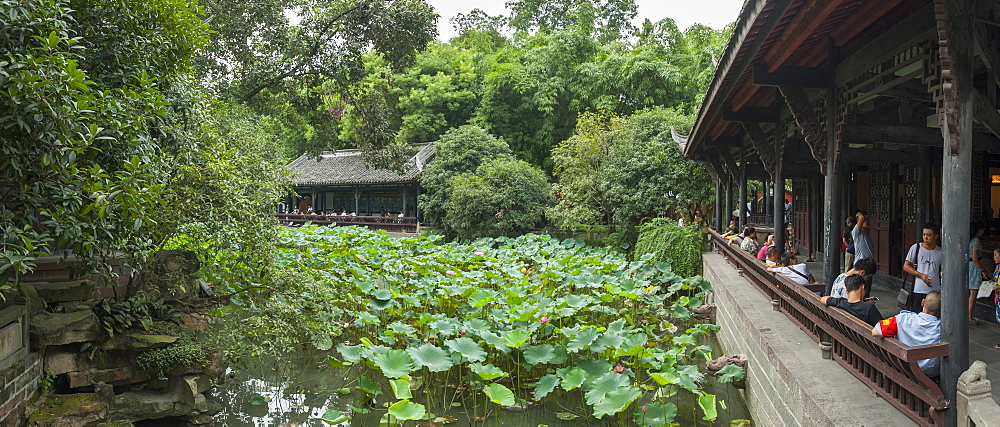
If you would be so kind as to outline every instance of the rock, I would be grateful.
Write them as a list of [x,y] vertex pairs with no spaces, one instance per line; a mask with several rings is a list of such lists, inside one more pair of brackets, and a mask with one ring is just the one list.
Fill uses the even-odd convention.
[[706,367],[708,371],[713,373],[718,371],[725,367],[726,365],[733,364],[745,369],[748,362],[747,356],[743,354],[737,354],[735,355],[725,355],[713,360],[706,362]]
[[88,387],[101,382],[116,385],[128,384],[132,383],[135,373],[133,367],[123,367],[125,368],[105,369],[92,369],[84,371],[72,372],[67,373],[68,386],[72,389],[84,387]]
[[207,329],[210,325],[207,316],[195,313],[181,313],[180,318],[184,329],[193,332]]
[[97,340],[102,337],[103,333],[99,326],[97,316],[91,311],[87,310],[61,314],[44,312],[32,317],[30,327],[32,348],[37,349],[45,346],[78,343]]
[[95,427],[134,427],[134,423],[130,421],[118,420],[119,421],[114,421],[102,422],[95,425]]
[[221,378],[226,372],[228,368],[228,363],[226,362],[221,349],[214,349],[208,356],[208,362],[202,369],[202,373],[211,378]]
[[140,352],[168,346],[177,340],[177,336],[165,335],[158,335],[146,334],[135,331],[129,331],[120,334],[108,340],[100,345],[103,350],[131,350]]
[[78,426],[89,425],[106,420],[109,412],[109,404],[102,400],[94,393],[79,393],[77,394],[53,394],[45,396],[37,404],[27,423],[28,427],[69,426]]
[[196,425],[194,426],[203,425],[210,425],[214,423],[214,417],[212,414],[202,413],[201,414],[190,416],[185,419],[191,425]]
[[32,316],[43,311],[45,306],[45,302],[40,297],[33,287],[26,285],[28,284],[21,283],[18,287],[20,291],[16,298],[11,299],[15,304],[26,305],[29,316]]
[[73,301],[85,301],[97,298],[96,286],[91,280],[75,280],[74,281],[56,282],[45,282],[25,283],[30,287],[34,288],[40,298],[50,304]]
[[87,353],[76,345],[68,345],[66,346],[50,346],[46,348],[44,362],[46,371],[56,375],[93,369],[112,369],[133,366],[133,360],[126,352],[118,351],[105,351],[95,355],[94,359],[90,358]]

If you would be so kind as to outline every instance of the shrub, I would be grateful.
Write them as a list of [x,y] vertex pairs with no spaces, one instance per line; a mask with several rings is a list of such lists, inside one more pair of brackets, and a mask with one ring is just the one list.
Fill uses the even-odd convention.
[[702,274],[703,268],[701,254],[704,246],[701,232],[693,227],[680,227],[672,220],[661,218],[657,218],[639,227],[639,235],[633,256],[637,258],[641,255],[646,253],[653,254],[656,261],[668,261],[676,274],[686,277],[690,277]]

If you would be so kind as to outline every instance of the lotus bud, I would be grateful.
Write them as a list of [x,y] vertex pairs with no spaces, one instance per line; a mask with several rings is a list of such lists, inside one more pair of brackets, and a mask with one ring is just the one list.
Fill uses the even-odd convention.
[[479,251],[474,253],[476,254],[474,255],[479,256],[485,256],[485,253],[481,251]]
[[550,320],[548,316],[544,316],[540,318],[540,323],[549,323]]
[[462,335],[466,335],[466,330],[463,329],[459,331],[459,334]]
[[448,270],[444,273],[451,276],[452,276],[456,274],[456,272],[452,270]]

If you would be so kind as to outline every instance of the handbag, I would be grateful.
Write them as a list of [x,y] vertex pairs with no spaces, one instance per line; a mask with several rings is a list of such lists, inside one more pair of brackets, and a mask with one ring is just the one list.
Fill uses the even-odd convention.
[[[914,285],[916,277],[909,274],[904,271],[902,278],[902,283],[898,294],[897,295],[897,306],[901,309],[908,310],[911,305],[913,296]],[[917,248],[916,258],[919,263],[919,256],[922,244],[916,242]],[[912,281],[908,280],[908,276],[912,277]]]

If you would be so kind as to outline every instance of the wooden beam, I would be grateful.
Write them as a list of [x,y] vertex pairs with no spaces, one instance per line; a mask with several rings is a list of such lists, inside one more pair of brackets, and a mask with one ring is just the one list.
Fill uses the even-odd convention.
[[[940,129],[920,126],[894,125],[844,124],[841,140],[843,144],[865,144],[884,143],[900,145],[942,147],[943,141]],[[973,138],[973,149],[992,152],[1000,154],[1000,137],[982,133],[974,133]]]
[[836,41],[838,46],[842,46],[852,39],[856,35],[864,30],[902,2],[902,0],[881,0],[864,2],[864,6],[852,13],[850,18],[837,25],[836,29],[832,30],[830,34]]
[[794,119],[812,152],[812,156],[819,164],[820,173],[826,175],[826,141],[822,126],[803,88],[795,86],[780,86],[779,90],[783,96]]
[[842,162],[860,163],[878,163],[882,162],[908,165],[927,166],[920,159],[916,152],[911,152],[892,150],[866,149],[842,149],[840,153],[840,158]]
[[990,45],[986,38],[989,33],[984,23],[977,23],[974,33],[974,42],[976,54],[982,59],[992,78],[992,84],[996,85],[1000,85],[1000,54],[994,45]]
[[759,86],[770,86],[775,87],[784,85],[805,87],[812,88],[825,88],[829,86],[832,78],[832,70],[829,68],[821,68],[794,66],[782,66],[773,71],[768,71],[768,65],[763,63],[758,63],[754,65],[753,74],[753,84]]
[[776,105],[771,107],[744,107],[737,111],[733,111],[730,107],[725,107],[722,116],[722,120],[726,121],[741,122],[762,122],[771,123],[776,122],[779,118],[779,110]]
[[825,21],[828,16],[842,4],[843,0],[808,1],[798,10],[795,16],[785,28],[777,41],[771,45],[763,63],[769,64],[768,71],[773,72],[779,68],[797,49],[805,40],[812,36],[814,31]]
[[742,138],[738,137],[723,137],[718,139],[717,139],[706,142],[705,147],[725,148],[733,148],[742,147],[743,143]]
[[741,122],[741,123],[753,145],[757,151],[764,168],[767,172],[769,176],[773,179],[775,166],[774,161],[774,149],[773,145],[769,144],[763,131],[758,122]]

